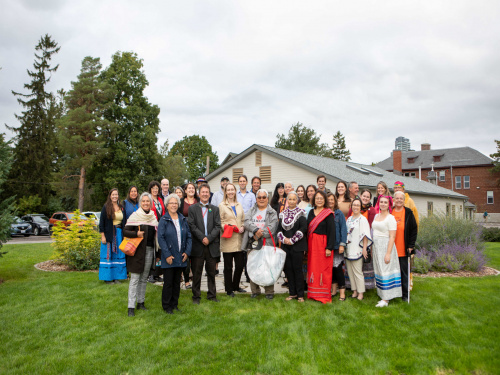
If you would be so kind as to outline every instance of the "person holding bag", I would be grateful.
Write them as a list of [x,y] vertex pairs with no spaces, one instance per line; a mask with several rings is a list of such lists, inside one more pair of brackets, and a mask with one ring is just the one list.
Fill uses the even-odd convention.
[[296,299],[300,302],[304,302],[304,286],[302,270],[302,262],[305,251],[307,251],[307,241],[306,237],[307,229],[307,220],[305,216],[305,211],[297,206],[299,198],[295,191],[290,191],[287,196],[288,206],[283,212],[279,214],[279,222],[277,238],[282,242],[282,248],[286,253],[285,267],[289,288],[289,297],[285,298],[288,301]]
[[[247,251],[249,256],[252,251],[258,251],[264,244],[264,240],[271,242],[272,235],[275,233],[278,225],[278,217],[275,210],[269,204],[268,192],[264,189],[259,189],[256,195],[256,203],[253,207],[249,209],[245,215],[244,227],[245,231],[243,235],[242,246],[242,250]],[[250,284],[252,293],[251,298],[255,298],[261,294],[260,286],[254,283],[250,277]],[[272,300],[274,297],[274,285],[264,287],[267,300]]]
[[156,252],[157,246],[156,235],[158,223],[154,210],[152,211],[153,199],[149,193],[142,193],[139,199],[140,208],[133,212],[129,218],[123,232],[126,238],[142,238],[133,256],[126,256],[127,271],[130,272],[130,279],[128,295],[128,316],[135,316],[135,312],[136,302],[138,310],[147,310],[144,303],[147,283],[147,278],[150,270],[155,268],[154,256]]

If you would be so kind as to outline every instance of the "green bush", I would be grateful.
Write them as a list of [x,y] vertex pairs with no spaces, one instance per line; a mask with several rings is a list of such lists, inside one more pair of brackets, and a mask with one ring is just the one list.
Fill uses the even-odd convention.
[[483,228],[482,235],[482,237],[483,241],[488,242],[500,242],[500,228]]
[[473,245],[476,249],[480,251],[484,249],[484,244],[481,238],[481,227],[473,221],[467,220],[460,218],[445,217],[441,215],[433,215],[429,217],[423,218],[420,222],[416,246],[419,249],[425,249],[431,251],[437,251],[442,247],[453,242],[462,245]]
[[414,262],[412,267],[412,271],[417,273],[424,274],[428,273],[431,268],[432,264],[429,256],[424,253],[423,253],[418,250],[416,250],[416,256],[412,259],[414,259]]
[[61,262],[73,269],[80,270],[89,270],[98,269],[100,258],[100,251],[101,235],[95,229],[96,223],[92,220],[83,220],[81,215],[77,209],[72,219],[73,223],[66,227],[59,223],[53,227],[53,232],[52,237],[54,241],[52,245],[56,251],[56,255]]

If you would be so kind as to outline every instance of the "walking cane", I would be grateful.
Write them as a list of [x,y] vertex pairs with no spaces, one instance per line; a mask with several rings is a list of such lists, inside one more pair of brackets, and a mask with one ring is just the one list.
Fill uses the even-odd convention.
[[410,297],[411,293],[410,284],[410,275],[411,265],[411,255],[410,258],[408,262],[408,278],[407,283],[408,281],[408,305],[410,302]]

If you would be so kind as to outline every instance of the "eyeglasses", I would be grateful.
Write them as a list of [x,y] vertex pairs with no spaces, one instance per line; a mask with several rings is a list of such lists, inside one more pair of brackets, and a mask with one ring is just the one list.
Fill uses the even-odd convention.
[[267,199],[267,197],[265,196],[258,196],[257,199]]
[[178,203],[176,202],[169,202],[168,205],[178,205]]

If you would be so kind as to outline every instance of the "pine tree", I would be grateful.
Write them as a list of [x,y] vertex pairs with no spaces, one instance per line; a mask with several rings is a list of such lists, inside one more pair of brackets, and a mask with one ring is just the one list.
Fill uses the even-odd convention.
[[104,112],[112,105],[115,92],[108,83],[102,81],[99,77],[102,66],[99,58],[85,57],[82,62],[81,72],[76,82],[72,82],[72,88],[65,97],[66,106],[68,110],[67,114],[57,121],[58,133],[61,149],[65,154],[64,164],[65,168],[59,175],[59,181],[63,182],[74,177],[78,177],[78,210],[83,211],[84,205],[86,173],[99,155],[105,151],[105,137],[114,133],[114,124],[103,118]]
[[105,199],[110,188],[117,187],[121,195],[125,194],[131,184],[136,184],[141,189],[145,189],[151,180],[159,178],[161,159],[157,146],[157,135],[159,131],[159,107],[150,103],[144,95],[144,90],[149,84],[143,71],[143,63],[136,53],[130,52],[118,52],[113,55],[111,65],[101,73],[101,78],[115,90],[115,95],[112,106],[105,111],[104,118],[110,122],[116,124],[116,133],[106,132],[105,153],[97,160],[89,174],[89,178],[93,183],[94,192],[93,199],[101,204]]
[[42,199],[42,206],[47,203],[51,190],[50,181],[54,163],[56,145],[55,128],[55,119],[60,111],[56,98],[53,94],[46,91],[46,87],[51,78],[51,74],[57,71],[59,65],[50,66],[51,58],[61,49],[47,33],[40,40],[36,47],[34,67],[33,71],[28,70],[28,74],[32,81],[23,86],[30,92],[26,94],[12,91],[21,106],[25,109],[21,114],[16,116],[20,123],[19,127],[7,127],[16,133],[13,166],[9,175],[9,180],[6,188],[10,193],[24,196],[36,194]]
[[346,147],[345,138],[343,134],[339,131],[337,131],[337,132],[333,137],[333,143],[331,151],[331,157],[338,160],[347,161],[351,161],[350,152]]
[[[10,238],[10,227],[13,221],[13,212],[15,208],[13,203],[14,201],[14,197],[9,197],[0,201],[0,250],[5,242]],[[0,164],[0,193],[2,193],[2,187],[11,168],[13,159],[12,154],[12,150],[10,146],[10,142],[5,142],[5,134],[0,134],[0,160],[2,161]],[[0,257],[5,253],[0,251]]]

